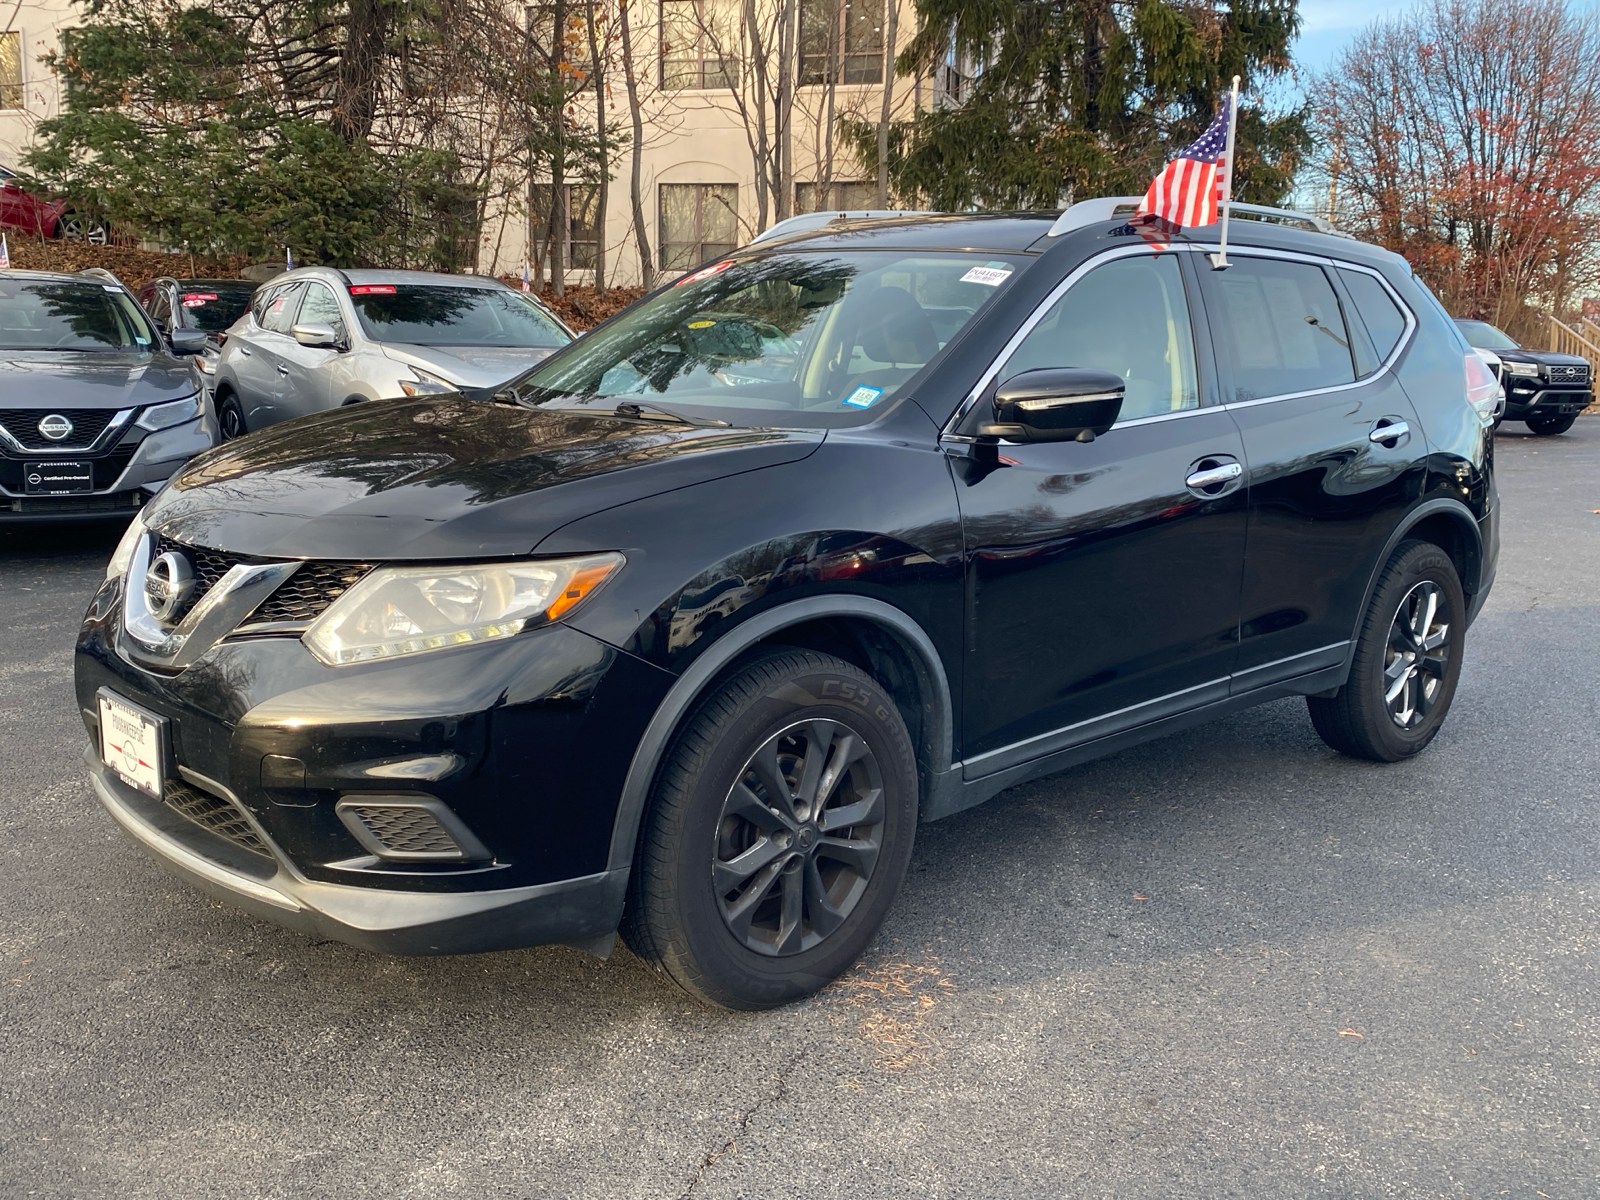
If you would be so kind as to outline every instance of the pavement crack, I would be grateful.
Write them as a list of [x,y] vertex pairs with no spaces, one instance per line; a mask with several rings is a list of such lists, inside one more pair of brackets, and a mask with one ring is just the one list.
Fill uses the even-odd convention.
[[755,1103],[746,1111],[739,1115],[734,1133],[718,1147],[708,1152],[701,1161],[689,1183],[679,1200],[689,1200],[694,1194],[708,1171],[721,1159],[729,1154],[737,1152],[739,1143],[747,1131],[752,1120],[758,1113],[770,1109],[783,1102],[787,1097],[787,1077],[799,1061],[797,1056],[773,1076],[776,1085],[772,1092]]

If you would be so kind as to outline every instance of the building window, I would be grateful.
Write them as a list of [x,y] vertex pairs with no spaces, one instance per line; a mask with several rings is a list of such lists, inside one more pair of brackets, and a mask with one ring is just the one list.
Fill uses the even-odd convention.
[[731,253],[739,243],[737,218],[738,186],[734,184],[661,184],[659,192],[659,209],[661,264],[662,270],[685,270],[705,261]]
[[556,193],[550,183],[535,183],[530,186],[530,205],[532,213],[532,237],[536,251],[531,257],[542,266],[550,261],[551,232],[553,224],[562,231],[562,261],[566,270],[586,270],[595,267],[598,244],[597,227],[598,187],[594,185],[562,184],[566,202],[563,213],[552,213],[552,206]]
[[0,33],[0,109],[21,109],[24,105],[21,42],[21,34],[16,31]]
[[739,0],[661,0],[661,85],[664,90],[702,89],[736,87],[739,79]]
[[[861,211],[875,209],[877,199],[877,184],[870,181],[834,181],[821,198],[824,202],[825,211]],[[795,210],[797,214],[819,211],[819,185],[813,182],[796,183]]]
[[884,43],[885,0],[800,0],[801,84],[825,84],[831,81],[842,84],[877,84],[882,82]]

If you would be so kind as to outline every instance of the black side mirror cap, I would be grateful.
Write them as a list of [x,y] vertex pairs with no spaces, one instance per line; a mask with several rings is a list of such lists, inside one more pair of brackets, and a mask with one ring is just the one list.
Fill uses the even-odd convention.
[[168,339],[174,353],[180,355],[189,355],[202,353],[207,348],[208,336],[204,330],[196,329],[173,329],[168,334]]
[[1125,385],[1121,378],[1107,372],[1083,368],[1046,368],[1025,371],[1008,379],[996,389],[993,397],[994,423],[980,426],[978,436],[1002,438],[1014,442],[1090,441],[1109,430],[1116,421],[1124,399]]

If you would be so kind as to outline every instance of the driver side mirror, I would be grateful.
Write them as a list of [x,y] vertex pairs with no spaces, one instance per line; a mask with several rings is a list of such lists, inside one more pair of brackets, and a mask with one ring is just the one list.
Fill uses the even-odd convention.
[[201,354],[207,347],[208,336],[204,330],[196,329],[171,329],[167,336],[173,352],[179,355]]
[[338,349],[340,340],[337,331],[330,325],[322,323],[310,323],[293,325],[292,335],[298,343],[309,348],[321,348]]
[[978,436],[1001,438],[1016,442],[1091,441],[1114,425],[1124,400],[1124,382],[1120,377],[1103,371],[1081,368],[1050,368],[1025,371],[1008,379],[996,389],[993,400],[994,422],[979,426]]

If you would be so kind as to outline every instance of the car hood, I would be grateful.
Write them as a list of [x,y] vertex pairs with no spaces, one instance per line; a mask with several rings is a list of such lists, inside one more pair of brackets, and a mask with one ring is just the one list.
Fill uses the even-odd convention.
[[1579,356],[1551,351],[1518,348],[1502,350],[1496,352],[1503,361],[1532,363],[1545,366],[1558,366],[1585,365],[1587,360]]
[[189,363],[165,355],[104,352],[0,351],[0,407],[49,410],[64,409],[118,409],[155,403],[191,395],[197,390]]
[[556,347],[517,347],[461,346],[439,347],[391,343],[384,345],[384,352],[390,358],[434,373],[465,389],[472,390],[488,389],[507,382],[554,353]]
[[144,511],[147,524],[176,540],[247,555],[358,560],[427,559],[524,555],[560,526],[600,510],[696,483],[803,458],[822,444],[823,432],[692,426],[558,410],[538,410],[447,397],[371,402],[276,425],[195,459]]

